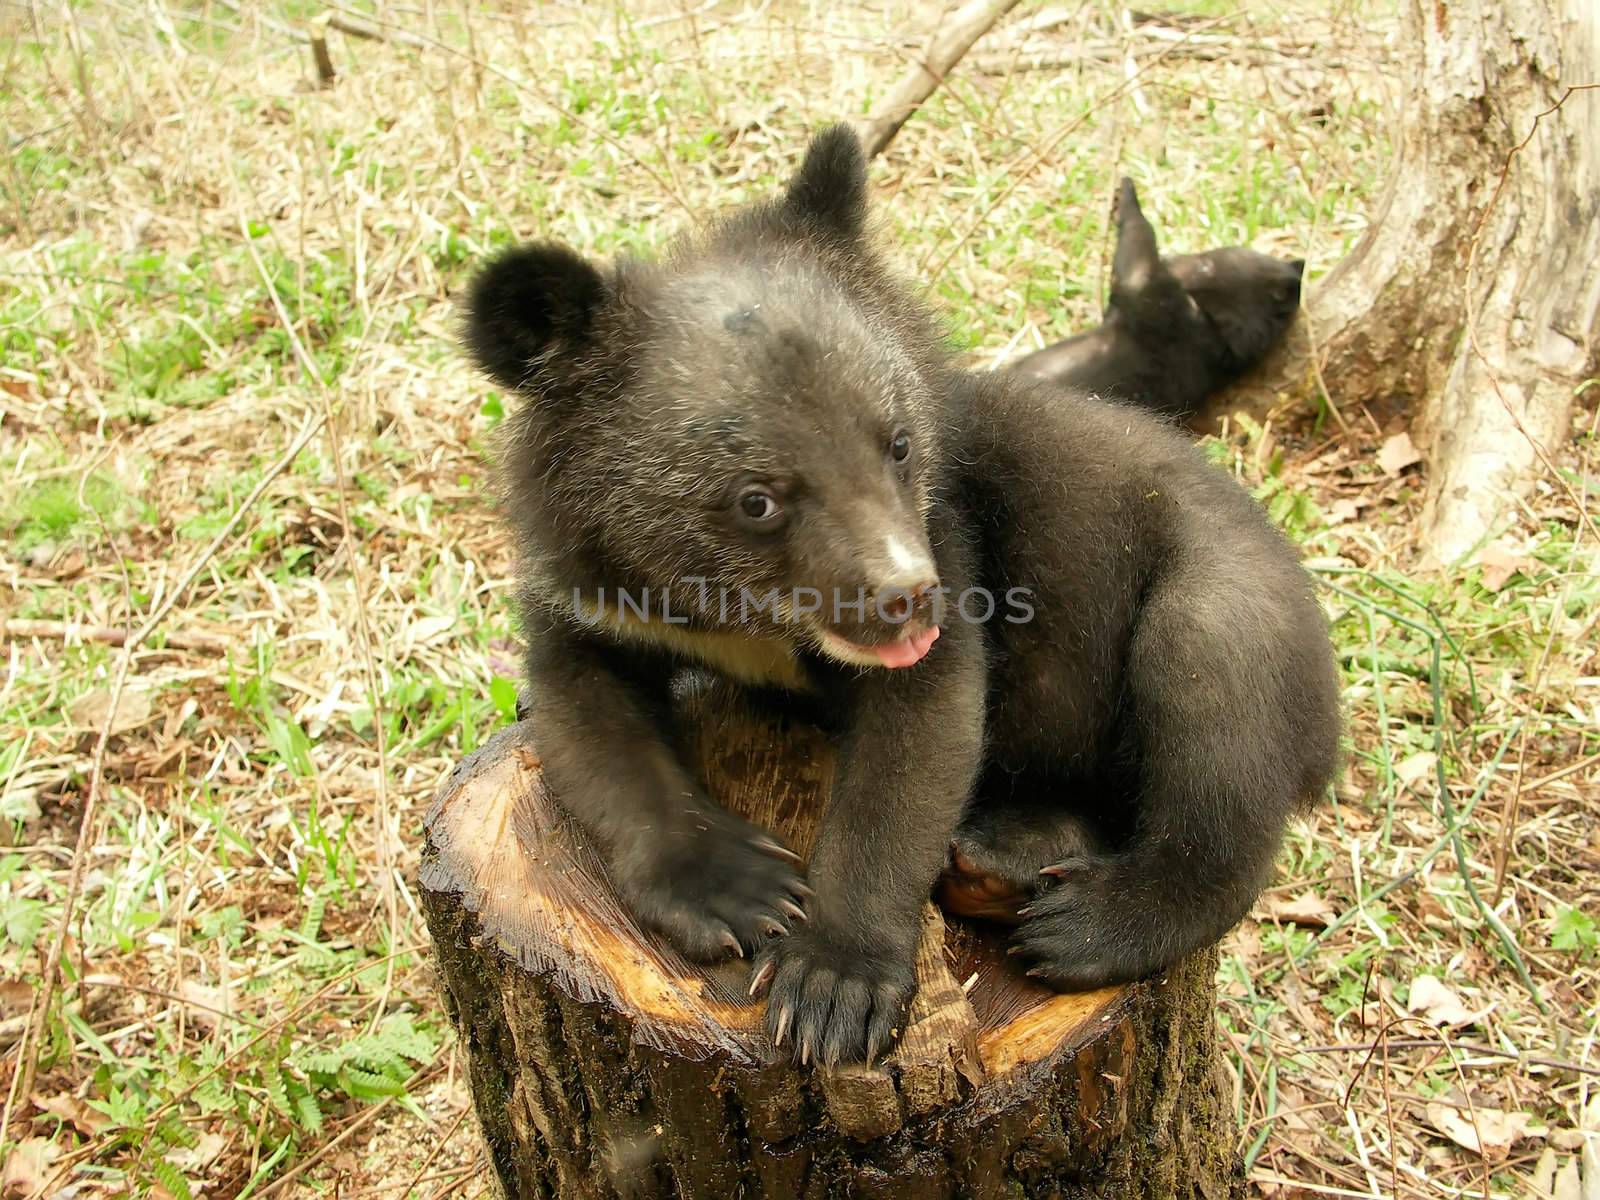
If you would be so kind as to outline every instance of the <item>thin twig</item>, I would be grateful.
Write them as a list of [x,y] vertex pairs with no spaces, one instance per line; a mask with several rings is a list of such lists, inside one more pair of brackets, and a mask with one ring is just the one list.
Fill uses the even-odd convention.
[[[0,635],[9,640],[27,640],[34,639],[100,643],[118,647],[124,646],[132,633],[128,629],[54,620],[11,618],[0,622]],[[239,644],[238,639],[218,634],[195,631],[166,633],[162,639],[166,647],[182,650],[224,652]]]
[[[1006,201],[1066,138],[1087,122],[1090,116],[1128,92],[1142,75],[1158,66],[1176,49],[1177,44],[1169,47],[1130,77],[1115,86],[1077,117],[1067,122],[1036,151],[1029,162],[1020,169],[1010,173],[1009,182],[982,211],[977,218],[951,245],[944,255],[930,269],[927,256],[919,263],[917,277],[925,279],[939,278],[956,254],[982,227],[989,214]],[[1226,14],[1207,21],[1206,28],[1228,19]]]
[[1386,1039],[1381,1038],[1371,1043],[1350,1043],[1291,1047],[1282,1052],[1286,1058],[1301,1054],[1372,1053],[1381,1049],[1385,1044],[1390,1049],[1446,1049],[1451,1047],[1465,1054],[1476,1054],[1585,1075],[1600,1077],[1600,1067],[1593,1067],[1567,1060],[1504,1050],[1479,1044],[1426,1038]]
[[1522,788],[1522,794],[1527,795],[1537,791],[1548,785],[1600,763],[1600,753],[1588,756],[1543,776]]

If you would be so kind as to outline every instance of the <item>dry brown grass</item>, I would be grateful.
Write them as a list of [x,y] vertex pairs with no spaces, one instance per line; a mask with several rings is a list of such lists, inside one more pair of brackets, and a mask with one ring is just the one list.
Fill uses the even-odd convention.
[[[475,258],[514,236],[555,236],[599,253],[656,247],[673,231],[774,185],[814,124],[871,106],[927,36],[933,9],[800,4],[392,5],[370,14],[388,41],[328,34],[338,82],[309,88],[308,3],[150,2],[0,7],[7,161],[0,171],[0,551],[6,661],[0,701],[0,1045],[5,1048],[7,1195],[171,1192],[179,1174],[195,1194],[475,1195],[486,1186],[409,891],[423,807],[446,769],[495,725],[517,657],[506,593],[512,555],[495,517],[484,448],[498,404],[454,350],[452,297]],[[1576,1159],[1576,1128],[1596,1083],[1594,883],[1600,705],[1593,657],[1594,553],[1562,491],[1540,492],[1502,541],[1523,572],[1490,591],[1480,565],[1440,584],[1408,578],[1417,468],[1390,476],[1372,464],[1394,418],[1357,414],[1357,436],[1329,441],[1300,415],[1216,443],[1320,564],[1345,661],[1355,756],[1339,800],[1293,838],[1278,885],[1228,946],[1223,995],[1255,1188],[1272,1195],[1509,1195]],[[981,362],[1089,324],[1099,308],[1110,188],[1127,171],[1172,249],[1242,241],[1303,255],[1324,271],[1357,234],[1386,158],[1385,14],[1339,3],[1290,0],[1241,13],[1207,3],[1137,26],[1098,4],[1013,14],[873,167],[884,231]],[[1528,1112],[1548,1130],[1473,1154],[1448,1137],[1455,1103],[1467,1119]],[[322,1059],[371,1030],[389,1030],[391,1097],[347,1069],[382,1075],[381,1053],[331,1073]],[[1463,887],[1470,876],[1508,928],[1549,1012],[1540,1012]],[[1465,871],[1444,845],[1439,785],[1464,807]],[[1421,974],[1439,976],[1465,1010],[1409,1011]],[[1564,457],[1579,495],[1591,496],[1592,397],[1587,434]],[[1449,633],[1435,708],[1427,631]],[[315,1096],[321,1124],[277,1099],[293,1085]],[[420,1032],[401,1053],[397,1016]]]

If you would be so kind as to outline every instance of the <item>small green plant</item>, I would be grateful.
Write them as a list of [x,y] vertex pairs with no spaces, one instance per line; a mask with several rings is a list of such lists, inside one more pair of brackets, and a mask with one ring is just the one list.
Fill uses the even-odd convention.
[[1600,930],[1593,915],[1571,906],[1564,906],[1556,912],[1550,923],[1550,945],[1557,950],[1575,952],[1581,955],[1591,955],[1600,943]]
[[0,503],[0,529],[9,535],[18,551],[25,552],[44,543],[59,543],[72,538],[91,538],[99,536],[101,520],[118,530],[134,519],[153,519],[152,509],[127,494],[115,480],[96,472],[81,481],[72,476],[47,478]]

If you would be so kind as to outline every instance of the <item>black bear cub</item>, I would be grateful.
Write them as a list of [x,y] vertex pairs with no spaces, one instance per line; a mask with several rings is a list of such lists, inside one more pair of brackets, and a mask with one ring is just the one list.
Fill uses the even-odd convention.
[[[1086,987],[1140,977],[1217,938],[1244,914],[1270,868],[1287,816],[1327,784],[1337,747],[1336,686],[1323,620],[1293,552],[1243,491],[1154,418],[1093,400],[1062,406],[1057,390],[1009,373],[974,375],[956,367],[928,314],[877,260],[865,237],[865,163],[854,135],[841,126],[819,134],[783,195],[731,214],[657,264],[625,260],[603,270],[557,245],[530,245],[502,253],[477,277],[468,302],[467,342],[481,367],[523,397],[501,448],[520,554],[531,722],[553,789],[601,852],[616,888],[640,920],[698,959],[750,954],[773,1040],[804,1063],[870,1059],[889,1043],[911,993],[920,906],[938,882],[947,905],[1016,921],[1015,946],[1034,973],[1060,987]],[[673,677],[690,668],[794,695],[837,720],[838,774],[804,878],[798,860],[771,835],[716,807],[674,752],[669,713]]]
[[1193,413],[1207,396],[1252,368],[1288,329],[1298,309],[1304,260],[1284,261],[1237,246],[1162,259],[1152,226],[1143,214],[1131,179],[1120,183],[1116,217],[1118,234],[1113,259],[1111,292],[1103,325],[1025,356],[1007,369],[1105,398],[1125,400],[1177,419]]

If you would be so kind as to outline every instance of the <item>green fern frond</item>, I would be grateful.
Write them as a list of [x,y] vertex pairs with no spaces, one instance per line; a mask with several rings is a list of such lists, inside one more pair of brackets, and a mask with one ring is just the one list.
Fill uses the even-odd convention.
[[276,1067],[270,1066],[263,1071],[262,1085],[269,1103],[273,1109],[286,1118],[293,1119],[294,1113],[290,1103],[284,1078]]
[[321,894],[313,893],[307,898],[305,912],[298,932],[306,942],[313,943],[317,940],[325,914],[327,901]]
[[155,1132],[168,1144],[185,1147],[194,1147],[198,1142],[198,1135],[174,1115],[168,1113],[158,1121]]
[[148,1169],[151,1176],[174,1200],[193,1200],[192,1192],[186,1178],[175,1166],[163,1158],[157,1158],[150,1161]]
[[347,1065],[340,1073],[338,1078],[341,1088],[354,1099],[370,1100],[405,1094],[405,1084],[386,1075],[364,1070],[359,1067]]
[[315,1094],[309,1091],[303,1091],[293,1099],[300,1126],[313,1135],[320,1133],[323,1127],[323,1114]]

